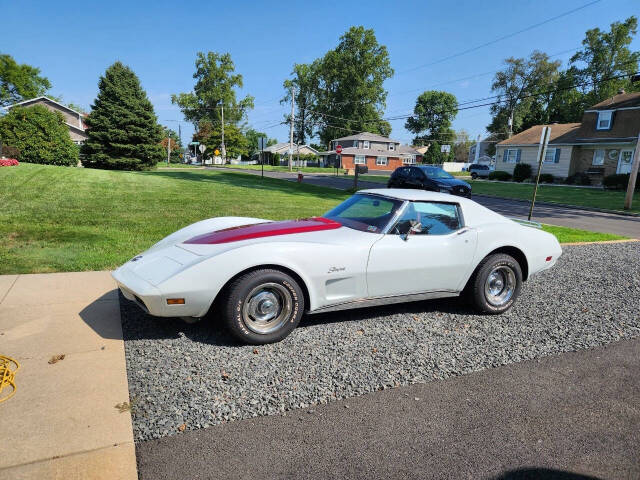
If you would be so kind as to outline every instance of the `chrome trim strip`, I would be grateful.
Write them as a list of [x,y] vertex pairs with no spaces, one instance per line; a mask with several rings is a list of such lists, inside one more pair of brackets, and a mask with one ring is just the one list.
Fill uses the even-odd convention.
[[541,223],[533,221],[530,221],[512,217],[507,217],[508,219],[520,224],[524,226],[532,227],[533,228],[542,229],[542,227]]
[[459,296],[460,292],[456,291],[431,291],[419,293],[388,296],[367,298],[324,306],[311,311],[307,311],[308,314],[312,314],[343,310],[366,307],[418,301],[442,298]]

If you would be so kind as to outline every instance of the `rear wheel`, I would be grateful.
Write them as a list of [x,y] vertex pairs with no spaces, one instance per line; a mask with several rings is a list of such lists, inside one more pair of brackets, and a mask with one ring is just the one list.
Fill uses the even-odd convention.
[[299,323],[304,311],[304,295],[296,280],[284,272],[273,269],[260,269],[242,275],[233,281],[226,290],[221,307],[224,323],[232,334],[240,341],[251,344],[265,344],[279,341],[286,337]]
[[471,174],[471,178],[475,180],[476,179],[478,178],[478,174],[476,172],[472,172]]
[[511,256],[504,254],[494,254],[485,258],[478,267],[470,281],[469,292],[474,307],[483,313],[498,314],[505,312],[511,307],[519,295],[522,285],[522,272],[519,263]]

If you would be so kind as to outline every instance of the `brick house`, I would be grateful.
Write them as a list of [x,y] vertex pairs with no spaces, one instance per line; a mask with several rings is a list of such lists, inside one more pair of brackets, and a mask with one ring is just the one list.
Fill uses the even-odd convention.
[[342,152],[340,156],[341,168],[349,170],[354,169],[356,165],[366,165],[369,170],[392,171],[403,165],[415,164],[422,161],[422,155],[414,148],[380,135],[367,132],[362,132],[357,134],[332,140],[330,144],[330,151],[320,153],[323,164],[336,166],[337,158],[335,150],[338,144],[342,146]]
[[17,106],[26,107],[37,105],[42,105],[51,111],[60,112],[63,116],[71,138],[74,143],[81,144],[88,138],[86,132],[87,127],[83,120],[86,114],[79,112],[45,96],[39,97],[23,101],[12,105],[6,108],[12,108]]
[[[581,123],[551,124],[551,135],[541,172],[551,174],[561,180],[580,172],[588,174],[593,185],[601,184],[605,176],[617,173],[629,173],[640,130],[640,93],[626,93],[622,92],[585,110]],[[530,163],[533,171],[537,173],[537,155],[540,143],[542,125],[537,125],[496,144],[496,169],[512,173],[516,163]]]

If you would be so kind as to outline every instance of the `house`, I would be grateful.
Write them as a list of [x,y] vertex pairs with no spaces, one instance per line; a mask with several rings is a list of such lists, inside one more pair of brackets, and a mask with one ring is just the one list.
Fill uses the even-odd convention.
[[[290,147],[290,143],[286,142],[278,143],[265,148],[264,152],[272,154],[278,154],[282,156],[288,156],[288,152]],[[293,156],[299,155],[318,155],[319,153],[317,150],[305,144],[303,145],[298,145],[293,142]]]
[[[622,92],[585,110],[581,123],[551,124],[550,140],[542,166],[541,173],[547,173],[561,179],[580,173],[588,175],[593,185],[601,184],[604,177],[616,173],[630,173],[634,154],[640,129],[640,93],[626,93]],[[537,173],[537,157],[543,125],[537,125],[496,144],[496,169],[512,173],[516,163],[529,163],[533,171]]]
[[339,161],[335,149],[339,145],[343,148],[340,156],[340,167],[348,170],[354,169],[356,165],[366,165],[369,170],[392,171],[400,166],[414,164],[422,160],[422,155],[414,148],[383,136],[367,132],[362,132],[357,134],[335,139],[330,142],[330,150],[326,152],[321,152],[322,162],[325,166],[334,165]]
[[86,114],[77,111],[71,108],[45,96],[34,98],[20,102],[7,107],[9,109],[17,106],[26,107],[37,105],[42,105],[51,111],[60,112],[63,116],[69,131],[70,136],[73,142],[79,145],[83,143],[87,138],[86,132],[87,127],[84,121]]
[[492,160],[490,155],[487,152],[488,149],[492,142],[490,141],[479,141],[470,146],[468,160],[468,164],[475,164],[479,163],[484,164],[491,164]]

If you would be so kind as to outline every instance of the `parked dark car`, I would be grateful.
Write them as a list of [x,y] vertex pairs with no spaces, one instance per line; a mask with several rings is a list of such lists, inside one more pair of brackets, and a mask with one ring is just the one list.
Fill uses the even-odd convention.
[[494,168],[488,165],[480,164],[474,164],[469,166],[468,170],[470,173],[472,179],[481,178],[488,178],[490,172],[494,170]]
[[467,182],[457,179],[439,167],[431,166],[408,166],[397,168],[390,177],[388,184],[388,188],[412,188],[445,193],[464,197],[471,198],[471,187]]

